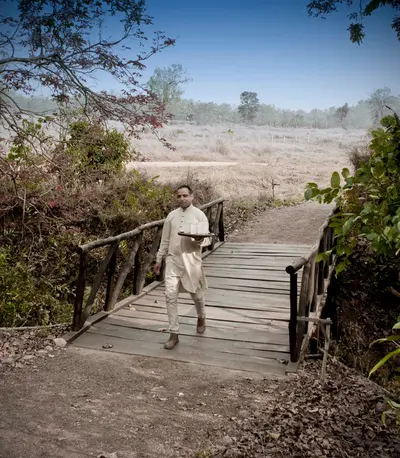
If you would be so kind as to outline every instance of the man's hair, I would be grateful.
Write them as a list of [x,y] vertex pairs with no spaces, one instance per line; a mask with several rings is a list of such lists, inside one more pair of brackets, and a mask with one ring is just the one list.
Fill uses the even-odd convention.
[[188,189],[189,193],[192,194],[193,194],[193,192],[192,188],[188,185],[184,185],[186,184],[182,185],[181,185],[175,189],[175,193],[182,189]]

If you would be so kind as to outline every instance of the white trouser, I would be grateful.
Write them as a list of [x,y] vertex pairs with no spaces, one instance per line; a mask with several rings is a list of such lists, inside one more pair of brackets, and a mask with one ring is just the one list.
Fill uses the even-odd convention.
[[[169,333],[178,333],[179,329],[178,300],[178,296],[181,289],[180,277],[174,276],[169,276],[165,278],[165,291],[166,303],[169,325]],[[195,293],[190,293],[196,309],[197,315],[200,318],[206,318],[205,307],[204,290],[199,290]]]

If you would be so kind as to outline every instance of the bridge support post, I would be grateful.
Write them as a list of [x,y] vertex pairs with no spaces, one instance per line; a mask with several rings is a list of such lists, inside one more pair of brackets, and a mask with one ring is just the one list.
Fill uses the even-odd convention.
[[299,351],[297,343],[297,302],[298,292],[297,294],[298,286],[298,277],[297,273],[291,273],[290,276],[290,311],[289,332],[290,350],[291,362],[297,362],[299,357]]
[[78,278],[76,292],[74,307],[74,311],[72,329],[74,331],[78,331],[81,327],[83,323],[81,323],[82,311],[84,294],[86,281],[87,265],[87,252],[82,251],[80,255],[80,261]]

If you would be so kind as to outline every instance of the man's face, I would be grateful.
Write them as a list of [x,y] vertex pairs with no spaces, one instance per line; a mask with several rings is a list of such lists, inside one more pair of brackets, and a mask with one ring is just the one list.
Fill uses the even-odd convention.
[[179,206],[184,209],[188,207],[192,204],[193,198],[194,197],[187,188],[181,188],[176,192],[176,196],[177,200]]

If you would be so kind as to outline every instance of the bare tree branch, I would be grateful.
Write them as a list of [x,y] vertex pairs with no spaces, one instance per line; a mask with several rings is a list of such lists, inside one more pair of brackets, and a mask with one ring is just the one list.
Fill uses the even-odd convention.
[[[24,115],[39,115],[38,111],[22,110],[14,99],[16,93],[34,94],[36,86],[44,86],[49,90],[51,97],[57,104],[62,103],[65,107],[80,106],[86,115],[95,116],[104,121],[111,120],[120,122],[135,136],[145,125],[153,129],[161,127],[160,118],[164,108],[155,97],[142,88],[138,81],[145,66],[144,61],[163,49],[174,44],[174,40],[166,37],[163,32],[156,32],[151,46],[146,50],[145,44],[148,40],[139,26],[152,24],[152,18],[145,15],[145,0],[105,0],[98,2],[67,0],[18,0],[18,13],[13,17],[0,17],[1,32],[0,51],[0,71],[2,75],[2,85],[0,93],[7,96],[0,101],[0,122],[17,135],[22,133],[21,124]],[[107,73],[122,87],[120,96],[114,96],[105,91],[98,92],[89,87],[89,80],[94,82],[99,71]],[[110,16],[120,19],[122,30],[118,38],[102,39],[104,26]],[[133,59],[128,41],[136,41],[143,50]],[[97,28],[99,39],[91,44],[89,38]]]

